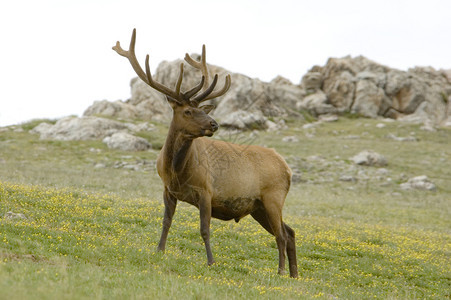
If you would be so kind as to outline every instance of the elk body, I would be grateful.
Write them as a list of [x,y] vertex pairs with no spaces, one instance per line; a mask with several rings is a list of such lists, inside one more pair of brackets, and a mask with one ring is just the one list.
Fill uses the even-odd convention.
[[197,207],[200,212],[200,232],[204,242],[209,266],[214,263],[210,242],[210,221],[212,217],[224,220],[239,220],[249,214],[270,233],[275,236],[279,254],[279,274],[284,273],[286,256],[288,256],[290,276],[297,277],[297,268],[295,238],[295,232],[282,220],[282,208],[291,183],[291,171],[284,159],[272,149],[256,146],[244,146],[206,138],[205,136],[212,136],[219,126],[208,114],[215,107],[211,105],[199,106],[201,102],[223,95],[229,89],[231,82],[230,75],[226,76],[224,87],[214,91],[218,78],[217,74],[210,85],[204,45],[200,62],[193,60],[187,53],[185,60],[192,66],[201,70],[203,75],[198,85],[185,92],[181,92],[181,85],[183,78],[183,62],[180,66],[180,73],[174,90],[153,80],[149,69],[149,56],[146,57],[146,72],[142,69],[137,61],[134,50],[137,33],[134,29],[128,51],[123,50],[118,42],[113,49],[119,54],[128,58],[137,75],[150,86],[164,94],[173,110],[173,116],[165,143],[157,160],[157,170],[164,184],[164,203],[165,207],[161,237],[158,246],[158,250],[164,251],[168,234],[176,207],[178,201],[184,201]]

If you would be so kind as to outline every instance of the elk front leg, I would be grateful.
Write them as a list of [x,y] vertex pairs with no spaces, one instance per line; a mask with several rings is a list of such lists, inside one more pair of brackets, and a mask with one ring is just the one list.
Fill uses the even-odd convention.
[[160,239],[157,250],[159,251],[163,251],[165,250],[165,246],[168,234],[172,221],[173,215],[174,215],[177,202],[177,199],[173,196],[170,193],[166,187],[165,188],[163,196],[165,208],[163,221],[162,226],[162,231]]
[[211,209],[211,197],[205,196],[199,201],[200,219],[200,232],[202,237],[204,241],[205,246],[207,255],[207,261],[209,266],[215,263],[210,246],[210,233]]

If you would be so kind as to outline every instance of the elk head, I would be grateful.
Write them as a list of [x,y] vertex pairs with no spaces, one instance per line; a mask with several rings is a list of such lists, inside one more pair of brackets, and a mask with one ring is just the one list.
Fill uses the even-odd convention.
[[207,114],[215,107],[212,105],[206,105],[198,106],[203,102],[220,96],[226,93],[230,87],[231,83],[230,75],[226,76],[224,85],[221,89],[214,91],[216,85],[218,80],[218,74],[215,75],[210,85],[209,80],[208,68],[206,62],[206,55],[205,46],[203,44],[201,60],[197,61],[186,54],[185,59],[190,65],[197,69],[201,70],[202,76],[199,84],[184,92],[181,91],[181,87],[184,73],[184,64],[180,63],[180,71],[174,90],[152,79],[149,64],[149,55],[146,55],[145,72],[141,67],[137,60],[135,53],[136,29],[134,29],[132,35],[128,52],[122,49],[119,40],[113,48],[118,54],[127,58],[138,76],[142,80],[151,87],[165,95],[167,100],[173,109],[173,117],[171,125],[174,129],[183,133],[186,138],[195,138],[203,136],[212,136],[219,126],[215,120]]

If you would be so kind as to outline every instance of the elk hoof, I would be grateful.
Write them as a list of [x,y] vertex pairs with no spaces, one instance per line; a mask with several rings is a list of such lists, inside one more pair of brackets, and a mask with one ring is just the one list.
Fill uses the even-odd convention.
[[211,266],[216,263],[215,262],[214,260],[210,262],[208,262],[208,266]]

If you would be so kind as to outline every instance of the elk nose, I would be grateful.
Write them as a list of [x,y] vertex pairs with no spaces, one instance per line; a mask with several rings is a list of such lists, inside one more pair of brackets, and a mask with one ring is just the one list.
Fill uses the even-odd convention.
[[214,132],[219,128],[219,126],[217,122],[213,120],[213,121],[210,122],[212,129],[213,133]]

